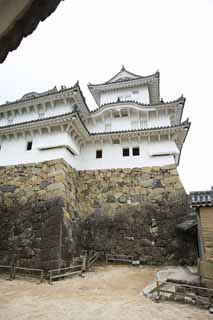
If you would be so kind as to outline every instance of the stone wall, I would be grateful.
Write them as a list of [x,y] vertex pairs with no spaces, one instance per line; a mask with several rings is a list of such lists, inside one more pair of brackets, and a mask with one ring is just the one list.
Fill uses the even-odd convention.
[[152,264],[193,262],[196,258],[196,248],[194,236],[178,233],[176,225],[186,219],[188,212],[187,197],[176,170],[175,166],[146,168],[101,170],[89,171],[75,171],[62,159],[35,164],[0,167],[0,264],[5,264],[13,262],[22,266],[41,267],[46,269],[53,268],[69,264],[74,256],[78,256],[82,250],[96,250],[108,253],[130,254],[144,263]]
[[161,167],[154,167],[127,169],[84,171],[79,172],[78,186],[79,210],[82,216],[82,246],[86,249],[93,249],[116,254],[126,254],[133,255],[136,259],[140,259],[144,263],[154,264],[171,263],[192,263],[196,261],[197,252],[196,245],[196,235],[189,233],[182,233],[176,229],[176,225],[186,219],[189,212],[187,196],[180,180],[175,165]]
[[74,193],[68,190],[66,180],[68,172],[70,177],[69,182],[71,188],[75,189],[71,185],[72,169],[62,160],[50,161],[37,164],[21,165],[16,166],[0,167],[0,224],[1,228],[0,237],[0,264],[5,264],[13,262],[22,266],[41,267],[45,269],[62,265],[71,261],[73,255],[77,255],[77,251],[75,238],[77,235],[77,227],[76,223],[72,218],[73,208],[74,206],[73,201]]

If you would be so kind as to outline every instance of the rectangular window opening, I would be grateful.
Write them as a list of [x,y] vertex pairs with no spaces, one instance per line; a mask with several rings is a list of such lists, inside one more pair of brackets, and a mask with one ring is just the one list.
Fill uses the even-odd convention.
[[120,117],[120,113],[118,112],[114,112],[113,115],[114,118],[119,118]]
[[28,141],[27,143],[27,147],[26,150],[28,151],[32,149],[32,141]]
[[132,151],[133,156],[139,156],[140,155],[140,151],[139,147],[134,147],[133,146]]
[[124,117],[128,117],[128,111],[126,110],[122,110],[121,112],[121,116]]
[[96,150],[96,158],[98,159],[102,158],[102,150]]
[[11,118],[8,118],[8,122],[9,126],[11,124],[13,124],[13,120],[15,119]]
[[112,139],[112,143],[115,144],[120,144],[120,140],[118,139]]
[[45,113],[43,112],[39,112],[38,115],[39,119],[41,119],[45,117]]
[[129,148],[123,148],[123,157],[125,157],[129,156]]

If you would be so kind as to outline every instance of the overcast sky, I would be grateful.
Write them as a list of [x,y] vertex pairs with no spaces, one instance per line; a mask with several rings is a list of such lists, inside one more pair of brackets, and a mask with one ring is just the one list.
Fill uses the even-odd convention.
[[90,109],[94,108],[95,104],[87,88],[88,82],[99,83],[107,80],[120,70],[123,63],[128,71],[145,76],[160,70],[160,81],[161,97],[166,101],[175,100],[183,93],[186,98],[183,120],[189,117],[192,125],[183,148],[180,164],[178,169],[183,183],[187,191],[209,189],[213,183],[213,64],[213,0],[92,0],[88,1],[82,0],[75,1],[66,0],[61,3],[56,11],[47,20],[40,24],[34,33],[22,41],[18,49],[10,54],[4,63],[0,67],[0,102],[12,101],[31,91],[43,92],[55,86],[60,87],[61,85],[72,86],[78,79]]

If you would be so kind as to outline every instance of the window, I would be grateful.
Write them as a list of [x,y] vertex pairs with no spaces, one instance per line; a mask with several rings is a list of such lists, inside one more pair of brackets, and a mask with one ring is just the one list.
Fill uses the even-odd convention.
[[129,156],[129,148],[123,148],[123,157],[125,157]]
[[109,132],[110,130],[111,132],[111,124],[105,124],[105,131]]
[[26,150],[28,151],[32,149],[32,141],[28,141],[27,143],[27,147]]
[[102,158],[102,150],[96,150],[96,158],[98,159]]
[[120,140],[118,139],[112,139],[112,143],[115,144],[120,144]]
[[1,150],[1,144],[0,146],[0,152]]
[[131,95],[125,95],[125,99],[127,99],[131,98]]
[[13,120],[15,120],[11,117],[8,118],[8,122],[9,126],[11,124],[13,124]]
[[139,147],[134,147],[133,146],[132,151],[133,156],[139,156],[140,155],[140,151]]
[[119,118],[120,117],[120,113],[118,112],[114,112],[113,115],[114,118]]
[[138,94],[140,92],[137,90],[132,91],[133,94]]
[[126,110],[122,110],[121,112],[121,116],[124,117],[128,117],[128,111]]
[[40,119],[44,118],[45,114],[44,112],[39,112],[38,115],[39,119]]

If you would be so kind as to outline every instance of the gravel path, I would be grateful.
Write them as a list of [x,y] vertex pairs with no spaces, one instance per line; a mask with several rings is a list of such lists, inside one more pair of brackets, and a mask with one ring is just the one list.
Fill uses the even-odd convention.
[[143,268],[123,266],[99,266],[92,272],[86,273],[85,278],[75,277],[76,278],[55,282],[51,287],[47,282],[39,285],[31,281],[20,280],[8,281],[0,278],[0,320],[69,320],[127,320],[183,320],[187,319],[198,320],[212,320],[213,316],[208,311],[199,309],[193,306],[175,303],[162,302],[158,304],[151,301],[143,296],[142,290],[145,286],[154,281],[157,268],[143,267]]

